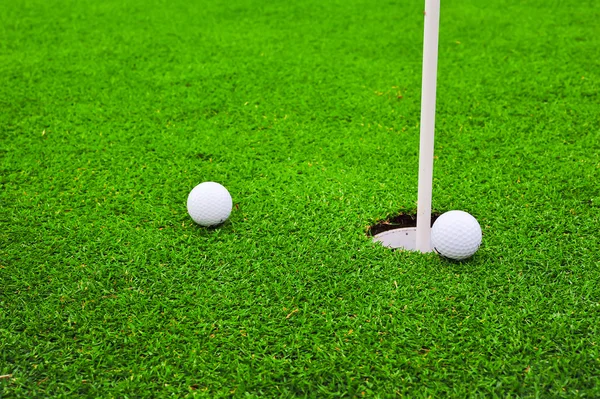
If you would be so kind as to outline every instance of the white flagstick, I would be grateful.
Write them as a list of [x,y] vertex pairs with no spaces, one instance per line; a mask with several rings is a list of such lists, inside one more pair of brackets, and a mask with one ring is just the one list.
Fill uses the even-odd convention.
[[434,136],[436,101],[436,87],[438,52],[439,24],[440,0],[425,0],[424,46],[423,51],[422,91],[421,106],[419,165],[418,188],[417,218],[416,241],[416,250],[424,253],[432,251],[431,244],[431,227],[432,189],[434,154]]

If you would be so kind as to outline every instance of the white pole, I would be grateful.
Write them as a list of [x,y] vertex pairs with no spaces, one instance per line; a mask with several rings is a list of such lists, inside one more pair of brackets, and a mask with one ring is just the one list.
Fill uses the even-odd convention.
[[424,253],[431,252],[431,220],[434,143],[435,115],[436,105],[436,87],[438,52],[439,24],[440,0],[425,0],[424,46],[423,51],[422,91],[421,106],[419,165],[417,215],[416,250]]

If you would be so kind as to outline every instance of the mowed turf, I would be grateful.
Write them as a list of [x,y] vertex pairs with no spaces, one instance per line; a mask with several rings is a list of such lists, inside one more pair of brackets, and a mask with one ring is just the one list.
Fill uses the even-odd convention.
[[[442,1],[433,207],[437,211],[466,210],[478,218],[484,233],[482,249],[468,262],[452,263],[432,254],[394,252],[372,243],[366,233],[368,226],[396,213],[416,211],[423,16],[422,1],[214,0],[2,1],[0,7],[0,397],[403,397],[600,397],[600,234],[600,61],[600,3],[593,1],[492,0]],[[184,208],[188,192],[201,181],[219,181],[229,189],[235,204],[228,224],[212,231],[194,225]]]

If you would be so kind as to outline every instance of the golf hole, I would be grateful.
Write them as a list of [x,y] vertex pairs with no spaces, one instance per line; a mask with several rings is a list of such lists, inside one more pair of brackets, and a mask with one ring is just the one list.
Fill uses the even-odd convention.
[[[379,221],[367,229],[367,235],[372,238],[374,242],[377,242],[388,248],[394,249],[415,250],[416,246],[416,232],[417,218],[415,213],[402,212],[398,214]],[[442,213],[437,212],[433,212],[431,216],[431,226]]]
[[[402,212],[396,215],[390,216],[385,219],[378,221],[373,225],[368,227],[367,232],[368,236],[372,237],[384,232],[400,228],[416,227],[416,222],[417,220],[416,213]],[[432,212],[431,221],[431,227],[435,221],[442,213],[437,212]]]

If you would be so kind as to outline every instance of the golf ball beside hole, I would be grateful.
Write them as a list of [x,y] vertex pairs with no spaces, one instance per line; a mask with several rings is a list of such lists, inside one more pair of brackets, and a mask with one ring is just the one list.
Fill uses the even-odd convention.
[[218,225],[223,223],[229,218],[232,208],[232,198],[227,189],[219,183],[213,182],[203,182],[192,189],[188,196],[187,203],[187,209],[190,216],[197,224],[208,227]]
[[455,260],[463,260],[469,258],[479,249],[482,239],[482,232],[479,223],[473,216],[466,212],[457,210],[453,210],[442,214],[435,222],[432,227],[431,234],[431,242],[432,246],[437,253],[444,257]]

